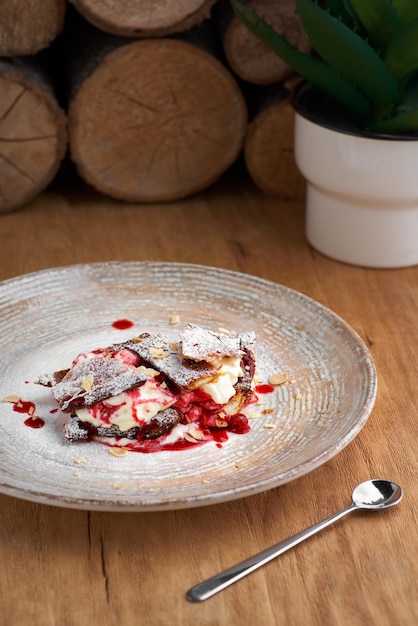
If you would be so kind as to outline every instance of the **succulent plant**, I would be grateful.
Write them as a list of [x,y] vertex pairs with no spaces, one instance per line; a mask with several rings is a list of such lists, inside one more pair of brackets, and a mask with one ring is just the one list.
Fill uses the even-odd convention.
[[244,2],[237,0],[230,0],[235,13],[248,29],[280,57],[300,76],[349,110],[362,127],[374,133],[400,133],[418,131],[418,0],[323,0],[319,3],[314,0],[297,0],[297,10],[316,55],[303,53],[293,46],[259,15]]

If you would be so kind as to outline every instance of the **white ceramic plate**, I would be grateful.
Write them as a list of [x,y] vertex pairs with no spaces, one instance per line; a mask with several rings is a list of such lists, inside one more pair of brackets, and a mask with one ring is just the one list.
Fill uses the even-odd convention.
[[[194,507],[232,500],[276,487],[310,472],[341,451],[360,431],[372,410],[376,393],[376,375],[372,358],[359,336],[339,317],[315,301],[291,289],[251,276],[204,266],[168,263],[135,262],[77,265],[34,273],[0,283],[0,399],[11,394],[36,403],[36,411],[45,421],[45,427],[34,430],[24,425],[25,415],[14,412],[12,403],[0,402],[0,492],[28,500],[66,507],[85,509],[146,511]],[[257,357],[261,381],[266,381],[271,373],[286,372],[290,381],[265,398],[266,404],[257,408],[259,414],[251,420],[251,431],[245,435],[232,435],[220,449],[213,441],[200,447],[179,451],[164,451],[151,454],[131,453],[122,458],[114,458],[105,446],[95,443],[68,444],[62,433],[62,417],[51,412],[55,405],[49,390],[34,383],[38,374],[68,367],[73,357],[83,350],[107,345],[146,331],[162,331],[176,338],[183,323],[188,321],[213,329],[224,327],[240,331],[255,330],[257,337]],[[122,317],[135,322],[130,330],[116,330],[111,324]],[[178,326],[170,326],[169,319],[175,313],[182,319]]]

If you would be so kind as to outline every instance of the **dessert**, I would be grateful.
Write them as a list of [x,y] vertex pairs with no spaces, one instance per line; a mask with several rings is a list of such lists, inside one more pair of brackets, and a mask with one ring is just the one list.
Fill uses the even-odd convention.
[[244,433],[249,431],[248,421],[241,411],[252,401],[255,376],[254,333],[214,332],[188,323],[175,342],[161,333],[144,333],[125,342],[79,354],[68,369],[39,376],[39,383],[49,387],[61,410],[70,416],[64,427],[64,434],[70,442],[95,440],[105,444],[143,452],[182,448],[212,440],[219,442],[228,439],[228,432]]

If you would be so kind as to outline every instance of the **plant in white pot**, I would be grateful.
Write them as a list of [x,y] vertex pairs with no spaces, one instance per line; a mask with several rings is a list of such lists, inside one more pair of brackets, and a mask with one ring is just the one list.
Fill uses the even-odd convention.
[[245,2],[230,0],[235,13],[251,31],[294,69],[304,80],[290,96],[296,112],[295,129],[295,160],[307,180],[306,235],[312,246],[332,258],[353,264],[374,267],[400,267],[418,264],[418,0],[323,0],[320,4],[314,0],[297,0],[297,8],[316,55],[303,54],[291,45]]

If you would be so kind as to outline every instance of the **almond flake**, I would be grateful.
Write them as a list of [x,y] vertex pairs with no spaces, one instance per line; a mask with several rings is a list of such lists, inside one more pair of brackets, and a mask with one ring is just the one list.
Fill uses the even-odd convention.
[[275,386],[280,385],[288,381],[288,375],[284,373],[276,373],[271,375],[268,381],[271,385]]
[[156,346],[154,347],[150,347],[149,352],[151,357],[158,360],[159,359],[164,359],[170,356],[169,352],[165,352],[162,348],[163,347]]
[[123,457],[129,454],[129,449],[124,448],[112,447],[108,447],[108,452],[115,457]]
[[217,428],[223,428],[227,427],[228,423],[227,421],[219,418],[216,418],[215,423]]
[[82,470],[78,470],[73,473],[73,474],[75,477],[79,477],[82,473]]
[[221,327],[219,327],[218,330],[219,333],[227,335],[230,335],[230,331],[228,329]]
[[75,459],[74,462],[76,464],[83,464],[87,462],[85,458],[81,457],[82,458]]
[[82,386],[85,391],[87,392],[91,390],[93,386],[93,384],[94,378],[92,374],[88,374],[87,376],[83,378],[82,382]]
[[171,316],[169,321],[170,325],[175,325],[179,323],[180,321],[180,315],[179,315],[176,314]]
[[19,401],[21,399],[17,396],[15,395],[7,395],[9,396],[5,396],[2,400],[4,402],[15,403]]
[[276,425],[275,424],[267,423],[268,424],[264,424],[264,428],[269,429],[275,429],[276,427]]
[[189,442],[194,443],[197,441],[201,441],[205,439],[204,433],[203,433],[199,430],[195,428],[188,431],[184,432],[183,436],[185,440]]
[[139,372],[145,373],[146,376],[150,378],[156,377],[159,373],[158,371],[152,368],[146,367],[143,365],[140,366],[135,369]]

